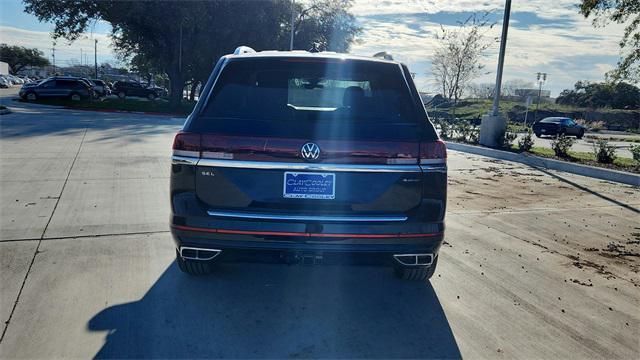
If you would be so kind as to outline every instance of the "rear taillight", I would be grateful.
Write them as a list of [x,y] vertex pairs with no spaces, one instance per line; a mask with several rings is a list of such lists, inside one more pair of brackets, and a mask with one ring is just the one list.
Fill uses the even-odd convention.
[[446,164],[447,153],[445,144],[442,140],[438,140],[434,142],[424,142],[420,144],[420,164]]
[[173,155],[181,156],[196,157],[200,157],[201,139],[201,135],[196,133],[180,132],[174,137],[173,150]]

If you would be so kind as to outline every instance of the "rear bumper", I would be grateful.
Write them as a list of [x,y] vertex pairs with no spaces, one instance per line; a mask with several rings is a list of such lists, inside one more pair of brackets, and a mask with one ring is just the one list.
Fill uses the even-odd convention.
[[320,254],[326,259],[332,259],[338,262],[350,262],[385,265],[393,264],[393,254],[408,254],[421,253],[437,255],[444,238],[444,223],[381,224],[331,224],[236,221],[216,221],[217,224],[180,224],[184,219],[178,217],[178,224],[175,218],[170,227],[176,247],[190,247],[222,250],[221,261],[262,260],[266,258],[278,258],[282,259],[302,253]]

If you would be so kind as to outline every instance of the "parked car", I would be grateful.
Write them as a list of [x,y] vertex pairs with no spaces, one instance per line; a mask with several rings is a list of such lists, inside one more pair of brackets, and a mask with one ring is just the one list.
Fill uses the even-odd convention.
[[119,98],[123,99],[128,96],[139,97],[143,97],[152,100],[160,96],[156,91],[156,90],[144,87],[141,83],[134,82],[116,81],[113,85],[113,93],[116,94]]
[[5,75],[5,77],[9,79],[12,84],[12,85],[16,85],[23,84],[24,82],[23,80],[16,76],[9,74]]
[[154,90],[158,96],[159,97],[168,96],[168,90],[165,88],[157,86],[151,86],[147,88],[153,90]]
[[533,132],[537,137],[546,136],[568,135],[581,139],[584,135],[586,128],[574,122],[571,118],[559,117],[547,117],[533,124]]
[[170,192],[172,214],[170,222],[179,268],[189,274],[209,273],[215,261],[251,260],[265,258],[314,264],[340,262],[392,265],[397,276],[407,279],[428,279],[434,274],[443,238],[447,191],[446,148],[429,120],[407,66],[394,61],[341,54],[294,52],[254,52],[242,47],[233,54],[224,56],[219,60],[192,113],[174,140]]
[[19,92],[19,96],[26,100],[33,101],[42,98],[67,98],[74,101],[90,98],[93,96],[93,90],[83,81],[81,79],[69,77],[53,77],[34,84],[27,84],[23,85]]
[[96,93],[100,96],[104,96],[109,95],[111,94],[111,90],[107,84],[107,83],[102,80],[98,79],[91,79],[92,83],[94,84],[93,88]]
[[10,80],[3,76],[0,76],[0,88],[7,88],[11,86],[12,84]]

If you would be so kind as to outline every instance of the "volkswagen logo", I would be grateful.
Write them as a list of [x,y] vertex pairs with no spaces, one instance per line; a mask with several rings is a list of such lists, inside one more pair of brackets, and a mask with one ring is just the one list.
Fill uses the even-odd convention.
[[313,161],[318,159],[320,156],[320,149],[318,145],[314,143],[306,143],[302,146],[301,150],[301,154],[303,158],[309,161]]

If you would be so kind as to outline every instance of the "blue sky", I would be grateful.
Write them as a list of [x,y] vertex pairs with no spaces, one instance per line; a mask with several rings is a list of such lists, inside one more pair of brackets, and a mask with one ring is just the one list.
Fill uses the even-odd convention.
[[[549,79],[545,87],[551,90],[554,97],[563,89],[572,87],[577,80],[602,80],[604,73],[614,67],[618,57],[617,44],[624,29],[619,25],[610,25],[605,28],[595,28],[577,12],[577,0],[514,0],[512,7],[504,75],[505,80],[514,79],[535,80],[535,73],[539,71],[549,73]],[[396,59],[405,62],[416,75],[417,84],[423,90],[432,92],[435,88],[430,72],[430,58],[437,44],[435,34],[441,26],[454,26],[474,12],[489,11],[492,19],[501,25],[504,0],[391,0],[377,1],[355,0],[353,11],[364,31],[350,52],[367,56],[379,51],[391,52]],[[52,25],[39,22],[33,15],[25,14],[21,0],[0,0],[0,42],[39,48],[50,58],[52,43],[50,33]],[[108,24],[96,22],[83,38],[71,44],[60,38],[56,45],[56,64],[67,64],[80,61],[80,53],[87,54],[90,62],[93,58],[93,39],[98,39],[98,61],[117,62],[110,46]],[[484,73],[475,81],[485,83],[494,82],[498,43],[486,52]],[[487,32],[487,37],[499,36],[500,26],[496,26]]]

